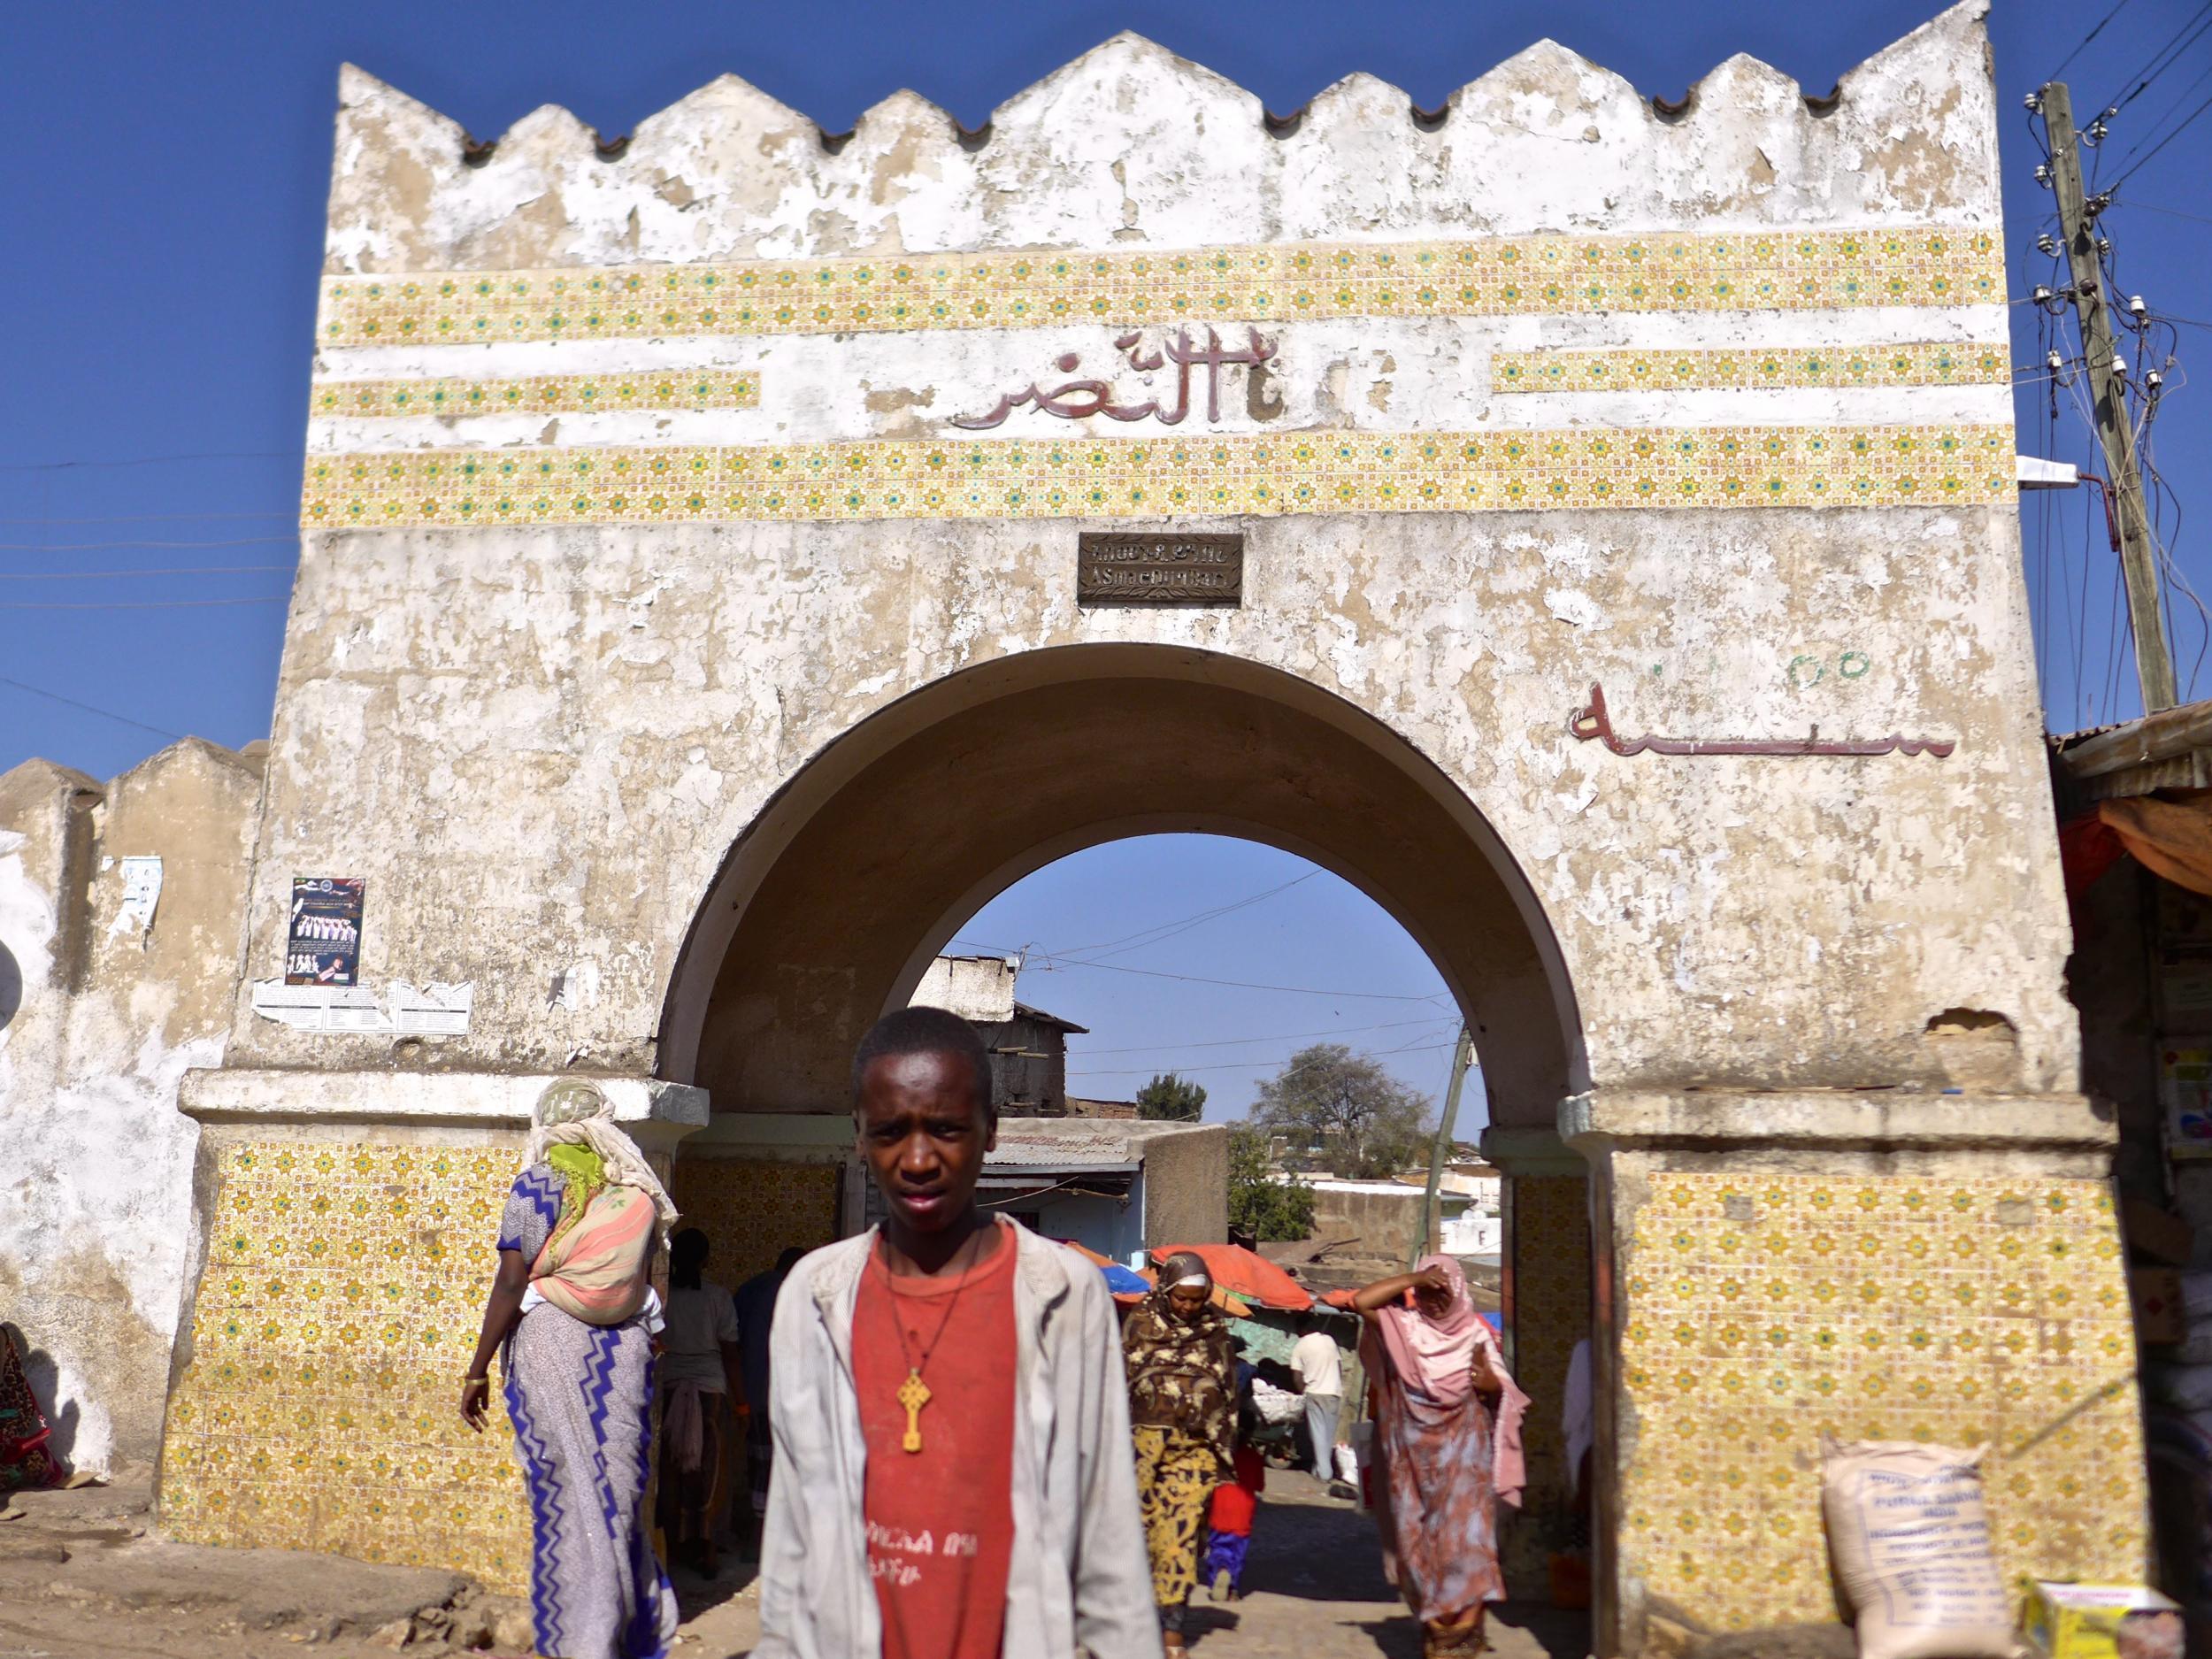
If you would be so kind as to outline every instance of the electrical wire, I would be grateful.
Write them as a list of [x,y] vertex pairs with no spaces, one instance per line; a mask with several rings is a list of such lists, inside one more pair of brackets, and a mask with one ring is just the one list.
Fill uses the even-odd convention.
[[2056,79],[2086,46],[2090,44],[2131,1],[2118,0],[2116,4],[2089,31],[2045,79],[2047,82]]
[[1100,962],[1071,961],[1042,970],[1087,969],[1164,979],[1181,982],[1290,994],[1363,1000],[1433,1002],[1448,994],[1441,992],[1425,994],[1389,994],[1266,984],[1184,974]]
[[2177,126],[2170,132],[2139,160],[2116,178],[2110,188],[2116,189],[2158,155],[2164,148],[2212,107],[2212,96],[2208,96]]
[[182,741],[184,734],[175,733],[9,677],[0,676],[0,684],[174,741]]
[[56,553],[81,551],[131,549],[219,549],[257,545],[296,544],[299,539],[296,534],[197,541],[132,540],[84,542],[31,543],[0,542],[0,551]]
[[72,525],[146,523],[173,523],[251,519],[296,519],[296,511],[240,511],[234,512],[113,515],[82,517],[0,517],[0,525]]
[[2107,101],[2104,107],[2116,113],[2133,102],[2170,65],[2173,57],[2185,49],[2212,23],[2212,0],[2183,22],[2166,43],[2153,53],[2141,68],[2124,78],[2138,82],[2131,90]]
[[21,572],[0,572],[0,581],[100,580],[142,577],[165,577],[249,573],[292,572],[295,565],[257,565],[239,566],[191,567],[158,567],[147,569]]
[[1273,1041],[1294,1041],[1378,1031],[1432,1026],[1437,1021],[1425,1018],[1347,1027],[1334,1027],[1316,1031],[1233,1039],[1219,1039],[1110,1048],[1082,1048],[1080,1057],[1087,1059],[1108,1056],[1169,1052]]
[[0,464],[0,472],[49,472],[81,470],[106,470],[193,461],[239,459],[299,459],[302,451],[236,451],[186,453],[116,459],[73,459],[54,462]]
[[0,610],[77,611],[165,610],[230,607],[259,604],[287,604],[290,595],[263,596],[190,600],[104,602],[27,602],[0,601]]

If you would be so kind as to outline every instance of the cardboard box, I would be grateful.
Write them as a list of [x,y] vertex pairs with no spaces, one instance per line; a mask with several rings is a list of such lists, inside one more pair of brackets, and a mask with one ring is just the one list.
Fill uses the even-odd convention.
[[2154,1203],[2137,1196],[2124,1198],[2122,1207],[2123,1229],[2129,1248],[2175,1267],[2186,1267],[2192,1263],[2193,1247],[2193,1230],[2188,1222]]
[[2139,1343],[2154,1346],[2184,1342],[2188,1334],[2185,1306],[2179,1271],[2170,1268],[2131,1268],[2128,1277]]
[[[2031,1585],[2023,1616],[2023,1631],[2035,1648],[2048,1659],[2144,1659],[2169,1650],[2177,1655],[2182,1650],[2179,1605],[2154,1591],[2137,1586],[2038,1582]],[[2134,1626],[2124,1633],[2124,1624]]]

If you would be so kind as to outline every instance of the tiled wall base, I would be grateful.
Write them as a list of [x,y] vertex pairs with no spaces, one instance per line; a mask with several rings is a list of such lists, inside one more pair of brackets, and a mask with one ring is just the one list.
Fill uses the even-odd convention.
[[794,1245],[808,1250],[833,1241],[837,1237],[839,1166],[683,1156],[674,1167],[672,1193],[687,1225],[705,1230],[710,1241],[707,1276],[733,1289],[752,1275],[772,1268],[782,1249]]
[[462,1425],[456,1409],[495,1263],[498,1216],[518,1164],[513,1143],[458,1148],[272,1141],[227,1144],[204,1155],[213,1163],[207,1263],[169,1403],[161,1470],[160,1524],[182,1542],[320,1551],[370,1561],[457,1568],[504,1594],[525,1592],[529,1553],[528,1518],[507,1422],[495,1390],[491,1419],[480,1437]]
[[2002,1576],[2139,1584],[2147,1569],[2143,1448],[2133,1380],[2135,1354],[2120,1243],[2108,1187],[2088,1179],[1999,1180],[1658,1172],[1648,1176],[1649,1199],[1621,1225],[1623,1427],[1632,1434],[1622,1471],[1619,1535],[1623,1577],[1717,1628],[1739,1629],[1835,1617],[1820,1509],[1819,1438],[1908,1440],[1993,1449],[1984,1469]]
[[[503,1594],[525,1594],[530,1548],[528,1513],[497,1388],[485,1433],[471,1433],[456,1411],[495,1263],[498,1216],[517,1167],[517,1141],[456,1147],[260,1139],[211,1148],[208,1260],[169,1402],[159,1494],[162,1527],[181,1542],[319,1551],[369,1561],[455,1568]],[[833,1166],[679,1159],[672,1180],[678,1205],[714,1240],[713,1275],[732,1286],[772,1262],[787,1243],[813,1248],[834,1237],[839,1171]]]
[[1586,1179],[1577,1175],[1510,1176],[1506,1184],[1508,1261],[1512,1293],[1511,1355],[1516,1380],[1533,1402],[1522,1430],[1528,1481],[1520,1514],[1509,1519],[1502,1531],[1503,1566],[1510,1590],[1517,1595],[1541,1599],[1549,1595],[1548,1557],[1564,1544],[1572,1506],[1571,1473],[1567,1465],[1562,1419],[1566,1378],[1575,1343],[1588,1333],[1591,1274]]

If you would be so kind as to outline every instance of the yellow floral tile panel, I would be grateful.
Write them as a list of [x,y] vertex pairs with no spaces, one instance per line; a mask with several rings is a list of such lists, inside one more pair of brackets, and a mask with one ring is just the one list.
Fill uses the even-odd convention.
[[1184,251],[1019,252],[325,278],[318,333],[326,346],[535,340],[832,334],[1033,326],[1086,319],[1119,325],[1330,318],[1804,310],[1998,303],[2005,298],[2002,257],[1991,234],[1969,227],[1898,231],[1523,237],[1394,243],[1270,243]]
[[1330,434],[1186,440],[981,441],[368,453],[309,457],[303,490],[303,527],[923,518],[1145,518],[1184,514],[1273,515],[1372,511],[1531,511],[1621,507],[1828,507],[2010,503],[2016,492],[2011,430],[2002,426],[1758,427],[1421,434]]
[[1648,1588],[1731,1630],[1832,1618],[1834,1610],[1820,1515],[1821,1437],[1920,1440],[1992,1449],[1984,1465],[1997,1550],[2004,1576],[2139,1583],[2145,1570],[2143,1447],[2132,1380],[2135,1355],[2121,1248],[2108,1189],[2101,1183],[1656,1173],[1624,1255],[1621,1358],[1634,1449],[1624,1473],[1623,1556]]
[[758,405],[760,384],[757,373],[715,370],[684,370],[585,375],[552,375],[511,379],[398,379],[318,381],[312,393],[311,413],[323,417],[458,418],[501,413],[579,413],[630,410],[663,411],[744,409]]
[[1493,360],[1493,386],[1501,394],[1549,392],[1651,392],[1715,389],[1815,389],[2009,384],[2011,376],[2008,353],[2000,348],[1941,343],[1906,343],[1861,347],[1810,347],[1775,349],[1646,351],[1631,349],[1570,349],[1497,352]]

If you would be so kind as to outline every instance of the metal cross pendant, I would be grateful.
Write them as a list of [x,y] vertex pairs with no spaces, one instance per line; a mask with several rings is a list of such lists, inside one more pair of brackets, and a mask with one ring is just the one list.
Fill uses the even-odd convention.
[[907,1414],[907,1426],[902,1442],[903,1451],[910,1454],[919,1453],[922,1449],[922,1439],[918,1423],[919,1412],[932,1400],[932,1394],[917,1370],[910,1369],[908,1378],[898,1387],[896,1398]]

